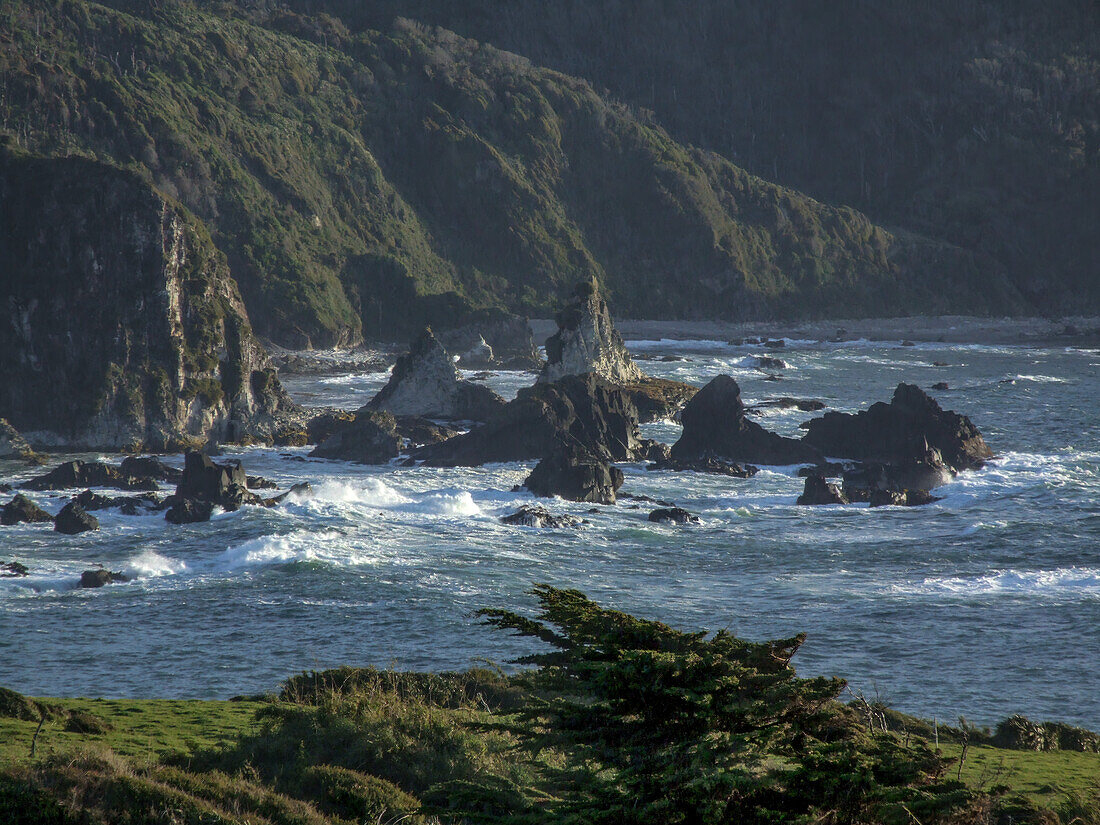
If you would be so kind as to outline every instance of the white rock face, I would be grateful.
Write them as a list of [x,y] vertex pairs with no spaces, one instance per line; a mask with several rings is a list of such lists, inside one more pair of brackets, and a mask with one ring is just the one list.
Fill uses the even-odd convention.
[[484,337],[480,336],[478,342],[466,352],[461,355],[460,361],[464,368],[478,368],[491,366],[494,361],[494,353],[492,347],[485,341]]
[[555,317],[560,329],[546,341],[547,363],[539,378],[539,382],[554,382],[565,376],[595,373],[613,383],[630,383],[644,380],[646,376],[633,362],[613,324],[610,314],[594,283],[580,283],[575,289],[571,303]]
[[389,381],[367,405],[370,410],[384,410],[399,416],[418,416],[430,418],[484,420],[488,414],[505,403],[498,395],[486,387],[461,380],[452,358],[434,336],[430,328],[426,328],[413,343],[409,352],[398,359]]

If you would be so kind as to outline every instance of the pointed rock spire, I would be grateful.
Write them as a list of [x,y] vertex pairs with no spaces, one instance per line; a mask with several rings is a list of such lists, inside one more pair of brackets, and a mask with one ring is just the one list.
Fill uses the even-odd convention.
[[539,382],[554,382],[565,376],[594,373],[614,383],[624,384],[643,380],[646,376],[633,362],[613,324],[606,302],[601,296],[595,281],[586,281],[576,286],[569,304],[556,315],[559,331],[546,340],[547,363],[539,378]]

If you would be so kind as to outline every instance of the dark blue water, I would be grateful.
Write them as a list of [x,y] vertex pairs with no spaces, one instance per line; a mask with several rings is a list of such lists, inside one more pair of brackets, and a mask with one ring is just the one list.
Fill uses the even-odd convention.
[[[726,628],[753,640],[808,632],[809,639],[795,661],[801,672],[845,675],[853,689],[922,715],[990,724],[1014,712],[1100,728],[1100,596],[1100,353],[1086,350],[934,345],[792,343],[781,355],[790,365],[780,383],[767,382],[752,366],[753,349],[710,342],[638,342],[631,346],[639,356],[676,353],[688,361],[639,363],[650,372],[701,384],[722,371],[736,376],[749,402],[781,395],[820,398],[835,409],[854,410],[890,396],[899,380],[928,386],[946,380],[952,389],[934,393],[944,406],[970,415],[999,456],[995,462],[940,489],[945,499],[926,508],[797,507],[797,468],[768,468],[750,480],[652,472],[628,465],[625,491],[673,500],[704,518],[697,528],[653,525],[627,501],[590,515],[590,506],[553,501],[549,507],[591,520],[578,532],[504,527],[497,519],[530,497],[509,491],[525,477],[529,464],[457,470],[371,468],[303,458],[306,450],[242,450],[245,466],[282,484],[311,480],[319,495],[275,510],[248,508],[199,525],[172,528],[160,518],[101,514],[101,532],[65,538],[40,525],[0,529],[0,561],[19,560],[33,570],[29,579],[0,580],[0,684],[36,695],[219,697],[274,689],[282,678],[301,670],[356,663],[419,669],[465,668],[484,658],[503,663],[524,650],[516,640],[478,625],[469,613],[483,605],[527,609],[533,582],[576,587],[609,605],[692,629]],[[308,403],[360,406],[385,376],[292,379],[287,385]],[[134,575],[134,582],[91,591],[73,588],[80,572],[97,564]],[[806,413],[778,410],[759,419],[768,428],[794,435]],[[491,382],[507,394],[534,378],[526,373],[503,373]],[[677,425],[649,425],[649,434],[673,441]],[[58,493],[35,495],[53,513],[65,499]]]

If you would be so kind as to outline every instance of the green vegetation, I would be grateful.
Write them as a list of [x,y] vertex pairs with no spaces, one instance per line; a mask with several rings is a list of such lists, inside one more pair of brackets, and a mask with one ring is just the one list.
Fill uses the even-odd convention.
[[848,207],[834,208],[753,176],[719,155],[674,141],[648,114],[604,97],[583,80],[533,66],[525,58],[406,19],[367,25],[319,11],[301,14],[267,6],[175,0],[155,3],[34,0],[0,5],[0,124],[10,141],[43,155],[82,155],[132,169],[193,212],[225,254],[258,331],[285,344],[334,344],[358,337],[405,338],[426,321],[454,323],[487,306],[549,316],[567,285],[593,277],[601,280],[621,315],[735,318],[887,314],[932,311],[1012,312],[1025,308],[1020,291],[983,257],[910,231],[887,231]]
[[[1030,823],[1100,823],[1100,754],[1004,750],[962,741],[985,734],[966,726],[941,729],[941,749],[932,748],[927,723],[870,705],[838,703],[842,680],[797,677],[790,663],[803,637],[758,644],[719,634],[688,633],[600,607],[577,592],[538,587],[539,612],[534,618],[496,609],[481,612],[489,624],[542,641],[550,650],[526,657],[532,667],[511,676],[481,669],[459,674],[416,674],[347,668],[292,677],[277,698],[231,702],[71,700],[43,703],[0,690],[0,820],[15,823],[297,823],[704,823]],[[69,723],[77,716],[85,721],[78,733]]]

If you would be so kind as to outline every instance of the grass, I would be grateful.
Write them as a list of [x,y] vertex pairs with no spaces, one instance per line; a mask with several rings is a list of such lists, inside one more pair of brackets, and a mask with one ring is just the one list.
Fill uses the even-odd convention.
[[[959,776],[968,786],[980,790],[987,790],[998,785],[1005,785],[1044,806],[1052,807],[1058,804],[1070,793],[1095,800],[1100,794],[1100,754],[1065,751],[1039,752],[1008,750],[984,746],[970,747],[959,773],[957,763],[948,773]],[[963,746],[956,744],[942,744],[941,749],[945,757],[959,759]]]

